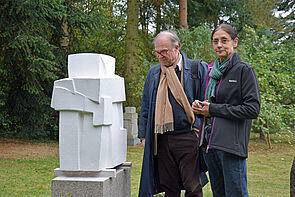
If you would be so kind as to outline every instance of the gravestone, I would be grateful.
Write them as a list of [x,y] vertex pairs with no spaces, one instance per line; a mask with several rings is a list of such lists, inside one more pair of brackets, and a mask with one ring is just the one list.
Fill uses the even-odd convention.
[[138,133],[138,115],[136,112],[136,108],[134,107],[125,107],[124,118],[124,128],[128,129],[127,130],[127,144],[132,146],[140,143],[140,141],[137,137]]
[[69,194],[76,196],[113,196],[117,192],[123,197],[130,196],[130,173],[131,163],[126,162],[127,148],[127,133],[123,126],[123,113],[122,104],[125,99],[124,79],[114,74],[115,70],[115,59],[110,56],[100,54],[88,53],[68,55],[68,78],[58,80],[54,82],[54,86],[51,105],[55,110],[59,111],[59,151],[60,167],[54,170],[56,178],[52,180],[52,196],[63,196]]

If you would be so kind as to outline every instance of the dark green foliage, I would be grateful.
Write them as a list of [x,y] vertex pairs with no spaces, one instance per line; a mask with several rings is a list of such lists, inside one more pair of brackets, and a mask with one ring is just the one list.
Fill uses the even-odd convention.
[[65,76],[67,51],[60,46],[60,41],[64,34],[62,27],[62,23],[68,23],[70,27],[85,23],[86,19],[81,11],[77,11],[69,2],[61,0],[44,1],[36,0],[2,0],[0,4],[0,74],[1,78],[0,85],[0,107],[1,111],[0,118],[0,136],[10,136],[15,135],[23,137],[38,138],[57,138],[57,114],[54,110],[50,108],[50,102],[53,85],[53,81],[61,77]]
[[242,49],[244,61],[249,62],[253,67],[256,73],[259,84],[261,95],[261,101],[262,103],[259,118],[254,123],[254,130],[265,133],[274,133],[278,136],[277,140],[280,140],[280,136],[285,135],[289,137],[293,136],[292,128],[294,128],[295,114],[295,92],[293,91],[295,88],[295,72],[294,67],[295,63],[294,52],[295,54],[294,48],[289,45],[284,45],[277,41],[273,40],[276,36],[274,35],[258,37],[254,29],[250,28],[245,28],[246,38],[243,43],[243,49]]
[[[25,137],[38,137],[38,135],[48,135],[44,129],[44,116],[49,109],[45,110],[44,106],[49,105],[50,99],[49,95],[52,88],[52,84],[48,83],[55,79],[56,66],[54,61],[55,57],[52,51],[57,47],[48,42],[47,37],[49,33],[55,31],[56,27],[47,20],[49,19],[53,20],[53,16],[61,19],[65,13],[63,7],[58,10],[53,9],[50,4],[37,1],[6,1],[1,4],[1,13],[0,17],[1,31],[1,57],[3,57],[1,64],[1,86],[1,90],[5,96],[1,102],[1,116],[4,116],[1,125],[1,135],[9,134],[13,131],[17,135]],[[58,2],[53,2],[53,6]]]
[[[125,50],[125,40],[126,12],[125,14],[126,4],[115,4],[110,1],[88,1],[89,4],[82,0],[76,4],[76,8],[84,9],[85,15],[94,19],[100,26],[93,27],[91,31],[85,32],[84,29],[72,28],[70,33],[73,38],[71,43],[72,49],[72,53],[89,52],[109,55],[116,58],[116,73],[123,77],[124,67],[123,69]],[[87,37],[86,38],[85,33],[87,33]]]
[[211,43],[210,37],[211,31],[210,27],[207,25],[201,25],[203,26],[195,27],[191,27],[190,29],[186,30],[178,30],[178,34],[181,42],[181,50],[183,50],[190,59],[201,59],[209,63],[215,60],[217,58],[216,57],[212,48]]

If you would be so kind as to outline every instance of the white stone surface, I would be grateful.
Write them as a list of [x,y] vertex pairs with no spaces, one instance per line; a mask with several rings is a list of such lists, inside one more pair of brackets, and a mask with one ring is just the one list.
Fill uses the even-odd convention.
[[114,77],[93,78],[74,78],[72,79],[75,89],[76,92],[84,95],[91,100],[98,102],[99,102],[101,96],[102,97],[112,95],[112,101],[115,102],[120,102],[125,99],[125,94],[124,87],[124,79],[116,75],[112,76]]
[[112,57],[107,55],[102,54],[88,53],[80,53],[76,54],[72,54],[68,56],[68,70],[69,78],[80,77],[100,77],[113,76],[115,72],[115,58]]
[[126,161],[127,149],[127,133],[123,126],[123,114],[122,103],[125,99],[124,79],[114,74],[114,69],[115,59],[109,56],[98,54],[77,54],[69,56],[69,78],[59,80],[55,81],[52,98],[51,105],[55,110],[60,111],[59,134],[60,170],[87,171],[100,170],[108,168],[112,168]]

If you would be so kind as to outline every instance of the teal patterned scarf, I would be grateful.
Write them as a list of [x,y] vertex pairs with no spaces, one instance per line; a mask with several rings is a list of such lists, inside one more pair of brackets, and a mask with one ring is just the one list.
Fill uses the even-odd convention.
[[219,81],[229,62],[231,57],[230,57],[224,61],[220,65],[219,58],[216,60],[214,64],[212,69],[209,74],[210,79],[208,85],[206,93],[206,99],[210,102],[212,102],[212,98],[215,98],[216,94],[216,89],[217,81]]

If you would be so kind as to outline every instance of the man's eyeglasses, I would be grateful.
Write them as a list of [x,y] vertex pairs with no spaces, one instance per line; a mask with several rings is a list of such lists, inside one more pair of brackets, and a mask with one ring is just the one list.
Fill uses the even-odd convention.
[[165,56],[168,54],[169,50],[167,49],[165,49],[161,51],[154,51],[154,53],[156,56],[160,55]]
[[215,45],[217,45],[220,41],[221,43],[222,44],[226,44],[233,39],[225,39],[217,40],[219,39],[214,39],[213,41],[212,39],[212,43]]

